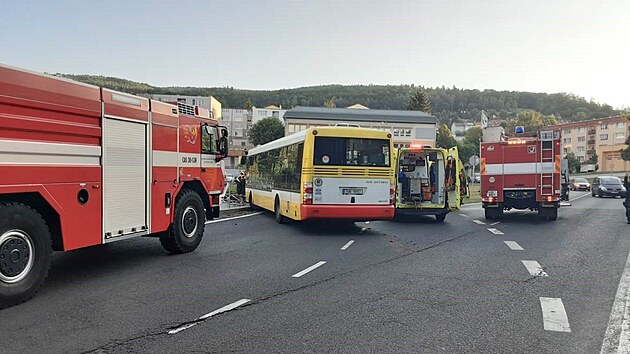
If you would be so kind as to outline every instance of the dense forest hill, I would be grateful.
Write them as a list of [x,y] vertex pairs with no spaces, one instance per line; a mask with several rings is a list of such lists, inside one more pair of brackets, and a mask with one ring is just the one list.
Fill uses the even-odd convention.
[[546,115],[555,115],[559,121],[577,121],[611,116],[620,113],[609,105],[597,103],[572,94],[558,93],[553,94],[509,91],[483,90],[440,87],[423,87],[411,85],[329,85],[273,90],[246,90],[229,87],[158,87],[143,83],[112,77],[86,75],[56,74],[73,80],[134,94],[173,94],[203,96],[211,95],[221,101],[224,108],[243,108],[248,100],[256,107],[263,107],[271,104],[280,105],[286,109],[296,106],[323,106],[326,101],[328,106],[345,107],[358,103],[373,109],[405,109],[407,103],[414,90],[423,88],[430,100],[433,114],[442,122],[451,122],[461,119],[479,120],[481,109],[491,118],[504,119],[512,117],[518,112],[524,110],[534,110]]

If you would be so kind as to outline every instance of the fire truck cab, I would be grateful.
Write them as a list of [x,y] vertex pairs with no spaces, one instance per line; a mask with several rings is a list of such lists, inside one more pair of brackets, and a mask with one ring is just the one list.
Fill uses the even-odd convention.
[[69,251],[141,236],[158,236],[164,248],[172,253],[192,252],[199,244],[204,234],[205,220],[219,215],[219,197],[223,189],[224,180],[219,161],[227,155],[227,130],[221,128],[207,109],[181,104],[174,105],[73,81],[0,65],[0,309],[28,300],[34,295],[44,282],[50,266],[52,251]]
[[518,133],[511,137],[504,137],[496,141],[482,141],[481,146],[481,186],[482,206],[485,210],[485,219],[496,219],[502,217],[505,210],[516,209],[536,211],[542,219],[551,220],[557,219],[561,191],[560,184],[561,160],[560,131],[541,131],[533,134]]
[[461,204],[461,198],[467,194],[467,179],[456,147],[449,149],[427,147],[398,148],[395,158],[395,170],[397,178],[396,216],[407,216],[430,215],[435,216],[437,222],[443,222],[450,211],[459,209]]

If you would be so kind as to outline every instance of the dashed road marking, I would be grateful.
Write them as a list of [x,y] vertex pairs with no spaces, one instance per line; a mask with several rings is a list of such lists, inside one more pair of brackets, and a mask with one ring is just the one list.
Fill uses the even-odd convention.
[[463,217],[469,218],[471,217],[465,214],[460,213],[459,215]]
[[505,244],[512,250],[525,250],[515,241],[504,241]]
[[548,275],[543,269],[541,265],[536,261],[524,260],[520,261],[523,263],[529,272],[532,276],[540,276],[547,277]]
[[601,354],[630,354],[630,255],[629,253],[625,267],[620,280],[615,298],[612,308],[607,328],[602,345]]
[[561,298],[557,298],[539,297],[543,318],[544,329],[548,331],[571,332],[571,331],[567,315]]
[[490,226],[494,226],[502,222],[498,221],[497,222],[491,223]]
[[473,222],[479,225],[485,225],[486,223],[480,220],[472,220]]
[[170,335],[176,334],[184,330],[188,329],[209,318],[218,314],[232,310],[252,300],[248,299],[242,299],[230,304],[225,306],[200,317],[194,322],[184,325],[174,329],[167,332]]
[[355,241],[354,240],[350,240],[350,241],[345,244],[345,245],[341,247],[341,250],[344,251],[348,249]]
[[488,228],[487,230],[496,235],[502,235],[505,234],[501,231],[495,228]]
[[254,213],[243,215],[227,218],[214,220],[206,221],[205,224],[209,224],[227,221],[243,218],[254,216],[262,214],[262,212],[256,212]]
[[317,263],[295,274],[291,277],[298,278],[318,268],[326,263],[326,261],[321,261]]

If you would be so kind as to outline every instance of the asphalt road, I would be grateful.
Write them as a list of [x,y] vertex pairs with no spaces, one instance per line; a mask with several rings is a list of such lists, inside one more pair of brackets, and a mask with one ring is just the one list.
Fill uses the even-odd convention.
[[164,353],[189,352],[231,352],[264,353],[338,352],[349,353],[388,352],[454,353],[461,352],[599,353],[607,335],[607,352],[623,353],[618,348],[621,323],[618,312],[612,311],[618,289],[630,248],[630,226],[626,222],[620,199],[602,199],[572,191],[572,206],[562,208],[557,222],[542,222],[529,212],[510,212],[497,225],[483,219],[483,210],[477,205],[466,205],[461,212],[450,214],[442,225],[429,218],[414,221],[358,223],[351,225],[316,223],[277,225],[268,212],[209,224],[201,247],[190,255],[168,256],[155,239],[135,239],[54,256],[52,271],[44,288],[32,301],[0,312],[0,353],[137,352]]

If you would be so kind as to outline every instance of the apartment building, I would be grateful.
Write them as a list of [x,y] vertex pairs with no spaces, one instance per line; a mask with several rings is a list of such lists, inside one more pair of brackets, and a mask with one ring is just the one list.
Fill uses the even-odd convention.
[[285,126],[285,136],[316,126],[333,126],[339,124],[353,124],[361,127],[377,129],[391,132],[393,137],[395,147],[408,147],[412,144],[435,146],[437,120],[434,116],[418,111],[383,110],[345,108],[300,107],[296,107],[289,110],[284,114]]
[[593,120],[560,124],[549,127],[562,130],[562,145],[564,154],[573,152],[581,163],[588,161],[594,154],[598,156],[599,172],[624,171],[628,171],[630,165],[621,159],[621,151],[627,147],[625,142],[630,133],[630,122],[622,116],[613,116],[615,117],[602,118]]

